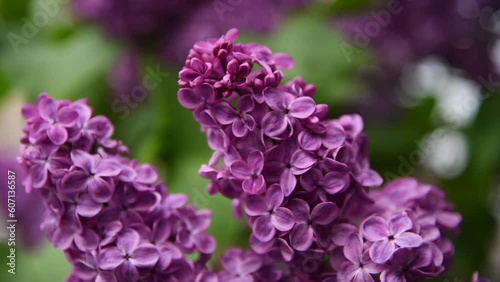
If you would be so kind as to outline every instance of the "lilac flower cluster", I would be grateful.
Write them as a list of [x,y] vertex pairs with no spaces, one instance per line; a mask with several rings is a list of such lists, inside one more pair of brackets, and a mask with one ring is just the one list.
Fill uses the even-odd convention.
[[[412,281],[435,276],[444,271],[453,252],[453,246],[445,236],[445,230],[457,231],[460,218],[445,201],[442,191],[411,179],[401,179],[390,183],[381,191],[369,191],[369,187],[382,185],[382,178],[370,167],[368,153],[368,139],[363,131],[363,121],[359,115],[344,115],[337,119],[328,119],[328,105],[316,104],[312,97],[316,88],[298,77],[282,86],[283,70],[293,67],[293,61],[288,55],[280,53],[273,54],[267,47],[257,44],[236,44],[238,31],[233,29],[221,37],[196,43],[190,51],[183,70],[179,74],[178,99],[182,106],[192,111],[195,119],[207,135],[208,144],[214,153],[208,164],[202,166],[199,173],[210,181],[208,189],[210,194],[220,193],[234,201],[234,213],[237,218],[245,215],[252,232],[249,242],[253,253],[271,257],[277,269],[284,269],[283,277],[290,281],[393,281]],[[246,281],[274,281],[265,279],[261,280],[256,275]]]
[[[72,103],[66,100],[56,101],[45,94],[40,94],[36,105],[26,105],[21,110],[27,122],[24,128],[20,160],[21,164],[28,174],[24,182],[27,192],[36,191],[44,200],[46,208],[42,228],[47,237],[57,249],[64,251],[73,268],[69,281],[167,281],[193,281],[215,249],[215,240],[205,232],[211,221],[211,211],[200,211],[191,206],[186,206],[187,196],[167,194],[165,185],[157,181],[157,173],[151,165],[138,163],[125,157],[128,149],[118,141],[110,139],[114,129],[108,119],[102,116],[92,116],[92,111],[83,99]],[[197,261],[193,262],[187,258],[187,254],[199,254]]]

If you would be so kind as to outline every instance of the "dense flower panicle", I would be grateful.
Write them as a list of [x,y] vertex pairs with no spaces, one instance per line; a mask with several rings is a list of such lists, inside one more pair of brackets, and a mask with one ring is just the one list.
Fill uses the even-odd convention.
[[[280,53],[274,54],[266,47],[258,44],[236,44],[237,30],[232,29],[221,37],[196,43],[190,51],[183,70],[179,74],[178,98],[181,105],[192,111],[195,119],[207,135],[208,144],[214,151],[212,158],[199,171],[200,175],[210,180],[208,189],[211,194],[220,193],[234,201],[235,215],[240,216],[243,210],[252,231],[249,243],[254,254],[272,256],[274,266],[285,269],[283,275],[291,281],[373,281],[379,278],[383,281],[413,281],[436,276],[447,267],[454,248],[445,235],[447,230],[456,232],[461,218],[444,199],[444,194],[436,188],[421,184],[412,179],[400,179],[387,184],[381,191],[368,190],[383,183],[380,175],[369,167],[368,138],[363,132],[363,121],[359,115],[344,115],[337,119],[328,119],[327,105],[317,105],[312,97],[316,89],[298,77],[283,85],[283,70],[293,66],[293,61],[288,55]],[[324,263],[328,257],[331,262],[330,266]]]
[[[215,249],[215,240],[204,231],[210,224],[210,211],[197,211],[193,206],[186,206],[187,199],[185,195],[167,195],[165,186],[158,182],[157,173],[151,165],[138,163],[126,157],[127,149],[118,141],[110,139],[114,129],[108,119],[102,116],[92,117],[92,111],[83,99],[75,102],[54,100],[46,94],[40,94],[36,105],[25,105],[22,112],[27,121],[22,142],[20,162],[28,173],[24,183],[28,192],[35,190],[43,197],[46,208],[42,229],[56,248],[64,251],[74,268],[68,281],[137,281],[141,276],[147,281],[192,281]],[[187,259],[186,254],[200,253],[199,259],[195,262]]]

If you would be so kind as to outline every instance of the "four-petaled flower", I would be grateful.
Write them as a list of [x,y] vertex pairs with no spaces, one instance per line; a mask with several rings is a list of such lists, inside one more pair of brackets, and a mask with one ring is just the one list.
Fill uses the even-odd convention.
[[274,184],[267,189],[265,196],[252,196],[248,198],[245,208],[246,213],[250,216],[256,217],[253,223],[253,233],[256,238],[264,242],[270,241],[274,237],[276,230],[283,231],[290,231],[294,225],[294,215],[288,208],[280,206],[282,205],[284,199],[284,195],[280,185]]
[[373,261],[377,263],[383,263],[390,259],[393,254],[399,247],[406,248],[414,248],[420,246],[422,243],[422,236],[410,231],[413,226],[412,220],[408,216],[406,212],[402,212],[392,216],[387,220],[380,216],[375,215],[368,218],[362,223],[362,229],[363,235],[368,241],[373,242],[373,244],[370,249],[370,256]]

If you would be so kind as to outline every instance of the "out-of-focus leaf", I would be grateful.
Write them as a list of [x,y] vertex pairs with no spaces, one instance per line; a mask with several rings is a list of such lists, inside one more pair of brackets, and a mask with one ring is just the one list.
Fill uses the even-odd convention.
[[0,281],[17,282],[25,282],[29,281],[44,282],[64,281],[70,272],[70,263],[66,261],[65,257],[63,252],[55,249],[50,243],[46,242],[39,249],[32,252],[28,252],[20,248],[16,248],[16,274],[14,275],[7,272],[7,266],[4,262],[6,258],[8,247],[5,246],[0,249],[2,252],[2,270],[0,273]]
[[14,1],[10,0],[0,0],[0,23],[7,21],[17,21],[24,17],[28,14],[29,5],[31,1],[29,0],[18,0]]
[[6,74],[12,82],[14,88],[22,92],[30,93],[32,99],[41,92],[49,92],[53,97],[75,99],[81,97],[81,93],[100,77],[104,76],[113,58],[113,48],[104,42],[103,38],[90,29],[83,29],[64,41],[53,42],[45,40],[43,36],[33,38],[26,44],[19,47],[18,54],[13,49],[5,50],[0,55],[0,62],[5,66]]
[[331,1],[324,1],[326,6],[328,6],[329,10],[335,13],[339,13],[357,11],[365,8],[374,6],[375,4],[379,3],[378,1],[374,0],[335,0]]

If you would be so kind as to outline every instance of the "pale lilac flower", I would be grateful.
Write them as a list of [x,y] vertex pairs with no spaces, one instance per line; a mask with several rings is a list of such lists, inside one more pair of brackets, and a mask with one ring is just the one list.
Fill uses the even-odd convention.
[[253,228],[253,235],[258,239],[265,242],[270,240],[274,237],[276,230],[283,231],[287,231],[291,230],[295,223],[293,213],[287,208],[281,206],[284,199],[284,195],[280,186],[275,184],[267,189],[265,196],[250,196],[246,202],[245,209],[247,215],[254,217]]
[[398,248],[414,248],[420,246],[422,243],[422,237],[419,235],[411,231],[413,225],[412,221],[404,211],[391,217],[387,221],[385,218],[378,216],[373,216],[366,219],[362,224],[363,237],[369,241],[374,242],[370,249],[370,256],[373,261],[377,263],[383,263],[389,259]]

